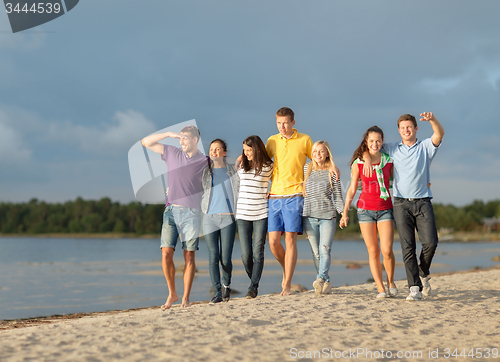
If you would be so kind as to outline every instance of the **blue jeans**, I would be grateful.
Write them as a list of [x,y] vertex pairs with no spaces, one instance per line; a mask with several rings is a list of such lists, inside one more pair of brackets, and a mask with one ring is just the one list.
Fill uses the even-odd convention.
[[[412,200],[395,197],[393,205],[394,217],[397,228],[399,233],[404,263],[407,276],[408,286],[418,286],[422,291],[422,284],[419,276],[425,277],[429,275],[430,271],[430,266],[438,244],[438,238],[433,209],[430,198],[416,199]],[[416,249],[415,230],[417,230],[422,246],[422,250],[420,256],[420,266],[417,262]]]
[[221,282],[221,278],[219,266],[219,261],[222,268],[222,282],[225,286],[229,286],[231,282],[232,268],[232,255],[235,237],[236,227],[231,215],[219,214],[212,214],[208,215],[204,215],[203,222],[203,229],[205,233],[205,239],[209,254],[209,271],[214,293],[217,296],[222,297]]
[[331,263],[331,248],[336,229],[336,218],[328,219],[321,219],[310,217],[303,217],[303,226],[311,247],[313,258],[317,273],[317,279],[321,278],[325,283],[330,281],[328,274]]
[[268,223],[268,219],[264,218],[256,221],[250,221],[237,219],[239,237],[241,245],[242,259],[246,272],[251,281],[250,287],[247,289],[255,292],[258,288],[264,265],[264,250]]

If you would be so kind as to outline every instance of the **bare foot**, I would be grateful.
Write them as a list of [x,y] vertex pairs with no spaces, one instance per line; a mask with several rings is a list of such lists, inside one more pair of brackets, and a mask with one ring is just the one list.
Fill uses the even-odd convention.
[[289,288],[284,288],[280,294],[282,296],[287,296],[291,295],[291,292]]
[[282,296],[286,296],[291,295],[290,286],[291,285],[287,285],[287,283],[285,279],[285,272],[283,272],[282,287],[282,292],[279,294]]
[[284,291],[286,288],[285,274],[283,271],[282,284],[282,290]]
[[188,299],[186,300],[183,299],[181,304],[181,308],[186,308],[190,307],[190,303]]
[[166,301],[165,304],[160,307],[163,310],[170,309],[175,302],[178,301],[178,296],[176,295],[174,296],[169,296]]

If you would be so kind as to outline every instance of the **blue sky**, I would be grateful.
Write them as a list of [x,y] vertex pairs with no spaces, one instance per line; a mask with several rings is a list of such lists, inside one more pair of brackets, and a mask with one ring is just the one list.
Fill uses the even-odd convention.
[[[474,2],[450,0],[438,1],[386,1],[382,2],[321,0],[313,1],[236,1],[84,0],[65,16],[27,31],[12,34],[6,13],[0,16],[0,201],[27,201],[34,198],[51,202],[107,197],[124,203],[134,200],[127,155],[133,144],[150,133],[195,118],[205,146],[217,136],[228,141],[230,156],[238,156],[244,138],[255,133],[265,140],[277,131],[273,114],[282,106],[292,107],[296,114],[296,128],[316,140],[325,139],[330,143],[345,187],[349,180],[348,161],[366,129],[375,124],[384,129],[387,140],[398,140],[396,121],[400,114],[432,111],[444,126],[446,134],[431,171],[434,201],[461,206],[476,199],[487,200],[499,198],[500,161],[497,150],[500,140],[500,2],[493,0]],[[420,123],[418,138],[428,138],[432,133],[429,123]]]

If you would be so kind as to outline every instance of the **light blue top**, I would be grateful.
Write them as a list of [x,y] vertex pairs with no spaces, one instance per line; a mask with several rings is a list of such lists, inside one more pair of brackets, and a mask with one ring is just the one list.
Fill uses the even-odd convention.
[[[212,168],[212,172],[213,176],[212,181],[212,194],[207,214],[232,213],[234,212],[230,208],[231,202],[228,201],[233,199],[233,194],[230,181],[227,172],[227,167],[222,168]],[[224,185],[225,191],[224,193],[223,185]]]
[[419,139],[415,144],[409,147],[401,142],[391,142],[383,144],[383,151],[389,154],[393,161],[394,165],[394,174],[393,193],[395,197],[406,198],[421,198],[432,197],[431,189],[427,186],[430,181],[430,165],[439,147],[434,146],[430,138],[420,141]]

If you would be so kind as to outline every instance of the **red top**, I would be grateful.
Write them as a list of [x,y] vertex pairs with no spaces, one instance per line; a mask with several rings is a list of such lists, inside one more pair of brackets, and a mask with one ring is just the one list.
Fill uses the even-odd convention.
[[[363,164],[357,164],[362,185],[362,191],[357,204],[357,208],[368,210],[387,210],[393,208],[391,197],[388,197],[387,200],[380,198],[380,188],[375,170],[370,178],[363,175]],[[390,176],[393,165],[392,163],[388,163],[382,168],[385,186],[387,190],[389,190]]]

